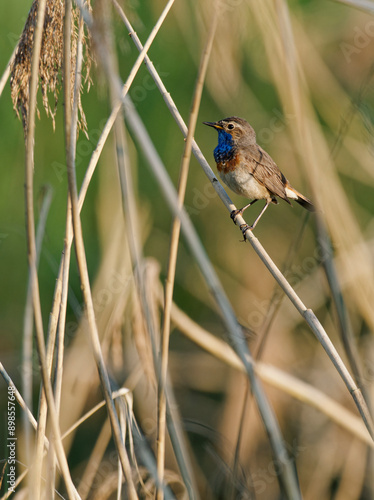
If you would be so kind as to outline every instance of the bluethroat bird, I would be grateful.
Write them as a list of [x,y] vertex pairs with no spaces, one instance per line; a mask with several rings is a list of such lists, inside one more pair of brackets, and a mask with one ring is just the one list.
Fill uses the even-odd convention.
[[218,144],[214,151],[214,156],[219,174],[224,183],[237,194],[246,197],[252,201],[239,210],[232,211],[230,215],[234,222],[238,214],[242,215],[245,210],[259,200],[263,198],[267,202],[251,226],[245,224],[240,227],[245,239],[245,233],[248,229],[253,230],[270,203],[278,204],[277,196],[290,204],[289,199],[294,200],[309,211],[315,211],[315,207],[311,201],[292,187],[268,153],[257,144],[255,131],[247,121],[238,117],[230,117],[214,122],[202,122],[218,130]]

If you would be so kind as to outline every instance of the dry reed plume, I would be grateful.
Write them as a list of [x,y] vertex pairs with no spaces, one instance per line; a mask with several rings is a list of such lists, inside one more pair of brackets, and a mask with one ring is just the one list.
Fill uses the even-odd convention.
[[[52,120],[53,128],[55,128],[55,118],[62,81],[63,47],[63,27],[64,3],[60,0],[47,0],[46,7],[42,44],[39,65],[39,80],[43,106],[47,114]],[[33,49],[35,28],[39,1],[34,0],[28,15],[26,23],[21,35],[11,70],[10,84],[13,106],[18,116],[22,118],[25,134],[29,107],[29,83],[31,72],[31,61]],[[71,55],[71,68],[70,85],[73,90],[75,82],[76,48],[78,33],[77,27],[79,16],[78,8],[74,7],[71,25],[72,38]],[[92,60],[90,48],[90,37],[86,35],[83,39],[84,55],[83,82],[86,86],[88,92],[92,81],[90,75]],[[78,109],[79,109],[78,129],[83,131],[87,136],[87,122],[79,95]]]

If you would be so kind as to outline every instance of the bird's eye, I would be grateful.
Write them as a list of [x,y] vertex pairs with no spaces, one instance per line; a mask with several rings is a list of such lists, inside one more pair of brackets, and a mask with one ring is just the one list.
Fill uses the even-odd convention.
[[234,129],[234,125],[231,123],[230,123],[227,128],[231,130]]

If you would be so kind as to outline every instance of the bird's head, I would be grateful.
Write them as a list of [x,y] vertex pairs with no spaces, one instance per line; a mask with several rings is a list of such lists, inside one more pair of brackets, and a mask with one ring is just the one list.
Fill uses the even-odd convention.
[[219,135],[219,143],[230,143],[234,146],[245,144],[256,144],[256,135],[253,128],[251,126],[246,120],[238,117],[230,117],[214,122],[203,122],[203,123],[216,129]]

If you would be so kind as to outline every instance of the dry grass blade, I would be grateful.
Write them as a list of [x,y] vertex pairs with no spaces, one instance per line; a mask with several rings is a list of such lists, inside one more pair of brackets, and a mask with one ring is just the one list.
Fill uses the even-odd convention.
[[[15,482],[15,488],[17,488],[19,484],[21,484],[27,473],[29,471],[25,470],[18,476]],[[1,497],[1,500],[6,500],[12,496],[12,491],[8,491],[6,494]]]
[[[73,235],[72,235],[70,211],[68,206],[68,212],[65,248],[56,285],[53,306],[50,317],[50,321],[48,331],[48,336],[47,359],[51,361],[48,364],[50,368],[53,356],[54,344],[58,319],[57,309],[60,308],[59,336],[60,346],[58,350],[60,363],[56,366],[57,374],[61,374],[61,363],[63,351],[61,347],[64,337],[65,315],[68,283],[70,251]],[[51,38],[51,33],[56,30],[51,27],[60,25],[62,21],[58,14],[59,11],[53,8],[53,12],[49,9],[50,18],[43,28],[48,31],[41,49],[45,51],[54,52],[50,47],[58,45],[59,37]],[[44,78],[43,83],[49,86],[50,90],[57,92],[57,82],[59,78],[58,73],[60,66],[48,60],[47,56],[44,60],[44,71],[47,71],[45,64],[50,62],[54,72],[53,86],[49,79]],[[86,126],[83,111],[80,100],[80,80],[76,79],[73,82],[79,91],[75,91],[76,114],[81,113],[80,129]],[[45,400],[42,393],[38,422],[41,430],[45,424],[46,418],[46,409]],[[89,71],[91,60],[86,43],[86,48],[85,53],[87,62],[85,68],[85,81],[90,82]],[[19,75],[32,70],[26,66],[17,67],[13,64],[13,71],[17,71]],[[33,31],[32,19],[27,24],[23,37],[29,36]],[[81,23],[79,37],[85,41],[81,31],[83,27]],[[47,87],[43,87],[44,96],[46,96]],[[83,202],[85,192],[83,192],[80,201]],[[23,61],[23,66],[27,61],[27,56]],[[61,287],[63,299],[60,305],[61,295]],[[56,52],[54,57],[60,57]],[[77,58],[77,65],[81,63]],[[48,108],[51,112],[53,117],[52,109]],[[72,51],[73,56],[76,53]]]
[[82,499],[85,500],[88,496],[94,480],[96,474],[100,466],[101,461],[110,440],[111,434],[111,429],[109,420],[107,419],[102,427],[95,443],[95,445],[92,451],[87,464],[79,482],[78,491]]
[[[12,387],[13,393],[28,420],[34,429],[37,430],[38,423],[35,419],[10,377],[0,361],[0,374],[4,379],[8,386]],[[101,401],[87,412],[68,429],[65,432],[60,439],[64,439],[72,433],[82,424],[100,409],[105,406],[106,402],[105,401]],[[112,393],[113,400],[126,396],[130,391],[126,388],[122,388]],[[79,490],[79,495],[82,490],[84,494],[82,498],[85,498],[88,492],[86,488],[89,486],[88,479],[83,480],[84,476],[82,478]],[[43,456],[50,448],[48,439],[44,436],[44,445]],[[17,485],[21,482],[30,469],[26,469],[22,475],[17,480]],[[107,440],[105,440],[105,447],[110,437],[110,431]],[[89,477],[92,477],[92,469]],[[82,485],[84,485],[83,491]],[[3,497],[7,499],[7,496]],[[103,432],[105,427],[104,425]],[[110,427],[108,427],[109,431]]]

